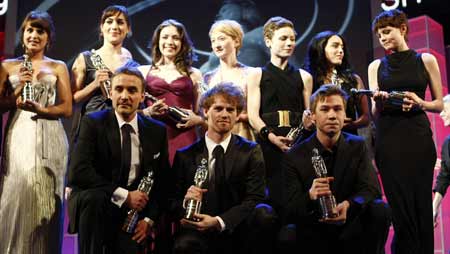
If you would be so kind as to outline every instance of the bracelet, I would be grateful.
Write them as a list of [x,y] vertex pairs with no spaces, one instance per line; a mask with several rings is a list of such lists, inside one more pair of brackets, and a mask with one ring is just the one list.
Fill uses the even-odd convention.
[[260,135],[262,139],[266,140],[267,141],[269,140],[268,137],[271,132],[271,130],[266,126],[265,126],[261,128],[259,132]]

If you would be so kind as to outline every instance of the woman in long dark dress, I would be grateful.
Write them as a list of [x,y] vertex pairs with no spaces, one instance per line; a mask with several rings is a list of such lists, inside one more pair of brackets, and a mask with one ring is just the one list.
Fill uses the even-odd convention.
[[356,134],[358,129],[369,125],[369,112],[367,96],[353,96],[350,92],[351,88],[361,89],[365,88],[362,80],[353,70],[349,62],[348,50],[344,38],[336,32],[328,31],[324,31],[315,35],[311,40],[308,46],[304,69],[312,75],[314,83],[313,88],[313,92],[318,89],[321,85],[330,83],[338,85],[350,96],[347,101],[346,114],[346,118],[344,124],[344,131]]
[[[439,112],[443,109],[441,79],[437,62],[433,55],[426,53],[420,54],[408,48],[407,41],[408,26],[406,16],[403,12],[396,10],[382,12],[373,20],[373,30],[378,36],[380,43],[385,50],[392,51],[392,53],[371,63],[368,70],[370,89],[377,91],[373,98],[373,112],[376,119],[377,130],[376,137],[376,161],[381,177],[385,193],[392,210],[395,235],[391,248],[394,253],[433,253],[432,184],[436,153],[429,122],[424,111],[433,112]],[[388,92],[399,91],[405,93],[405,98],[397,103],[389,98]],[[425,100],[425,91],[429,85],[433,100],[429,101]]]

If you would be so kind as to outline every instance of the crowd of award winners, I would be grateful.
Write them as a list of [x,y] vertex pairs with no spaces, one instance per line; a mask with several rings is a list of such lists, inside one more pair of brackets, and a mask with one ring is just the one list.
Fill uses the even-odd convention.
[[[371,28],[388,54],[368,65],[368,86],[352,67],[345,38],[335,31],[324,31],[316,34],[309,43],[302,68],[296,69],[288,62],[294,51],[297,34],[292,21],[279,16],[272,17],[262,26],[263,42],[270,54],[270,61],[262,67],[246,66],[237,60],[243,44],[244,32],[239,22],[223,19],[212,24],[208,34],[212,50],[220,62],[215,69],[203,74],[192,66],[195,56],[187,28],[175,19],[164,20],[154,30],[149,49],[153,62],[140,66],[123,44],[131,30],[131,22],[126,6],[112,5],[104,9],[99,20],[101,47],[80,52],[69,70],[64,62],[45,56],[55,42],[55,26],[48,12],[36,11],[29,12],[21,24],[19,36],[23,51],[18,57],[2,61],[0,72],[0,108],[2,113],[9,112],[3,137],[0,178],[0,254],[61,254],[63,233],[77,234],[77,249],[80,254],[130,253],[384,253],[390,225],[395,230],[390,253],[434,254],[433,230],[441,201],[450,182],[448,141],[442,149],[442,169],[433,193],[433,173],[437,156],[426,112],[439,113],[450,125],[450,99],[443,100],[440,71],[435,57],[428,53],[419,53],[408,47],[408,21],[404,12],[397,10],[381,12],[373,21]],[[377,128],[373,148],[358,134],[358,130],[369,125],[372,120]],[[71,118],[72,126],[66,133],[61,118]],[[64,210],[68,211],[69,227],[63,229]],[[428,88],[432,99],[424,99]]]

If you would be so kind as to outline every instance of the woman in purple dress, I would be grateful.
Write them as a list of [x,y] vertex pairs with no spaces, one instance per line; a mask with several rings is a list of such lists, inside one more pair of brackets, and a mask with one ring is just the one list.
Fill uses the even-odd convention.
[[[153,116],[159,119],[165,123],[168,131],[169,153],[170,162],[172,163],[176,150],[191,144],[197,139],[195,126],[203,124],[203,119],[197,114],[198,110],[198,100],[200,92],[200,85],[202,81],[202,76],[199,70],[192,67],[193,55],[193,46],[188,34],[183,24],[173,19],[169,19],[162,22],[156,29],[153,35],[151,46],[153,60],[151,65],[140,66],[139,69],[146,78],[147,84],[146,91],[152,96],[157,98],[160,107],[152,106],[152,100],[147,100],[148,107],[142,111],[144,114]],[[180,121],[176,121],[167,114],[167,106],[176,106],[189,114]]]

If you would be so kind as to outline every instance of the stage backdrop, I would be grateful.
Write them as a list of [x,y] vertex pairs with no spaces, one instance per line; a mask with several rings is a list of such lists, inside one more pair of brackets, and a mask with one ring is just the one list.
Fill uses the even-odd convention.
[[[273,1],[263,0],[254,1],[242,0],[170,0],[118,1],[92,0],[63,1],[45,0],[18,0],[17,31],[24,16],[30,11],[35,9],[46,10],[53,16],[56,26],[56,43],[49,53],[50,57],[65,60],[69,68],[79,52],[99,47],[99,20],[102,10],[107,6],[113,4],[121,4],[127,6],[131,15],[133,35],[126,40],[125,46],[130,50],[137,61],[142,64],[147,64],[151,59],[148,47],[153,31],[164,19],[173,18],[184,23],[195,45],[198,59],[194,65],[205,71],[215,67],[219,61],[211,56],[211,49],[208,34],[209,28],[216,19],[234,19],[243,25],[246,33],[243,48],[239,56],[241,62],[253,66],[261,66],[267,61],[269,56],[262,39],[262,26],[267,19],[272,16],[283,16],[293,21],[298,35],[295,55],[292,59],[292,63],[299,67],[303,62],[307,44],[314,34],[326,30],[338,31],[343,34],[347,41],[352,63],[362,78],[366,80],[367,67],[372,57],[372,44],[370,28],[370,1],[344,0],[340,1],[330,0],[306,0],[302,1],[282,0]],[[22,53],[16,34],[16,55]]]

